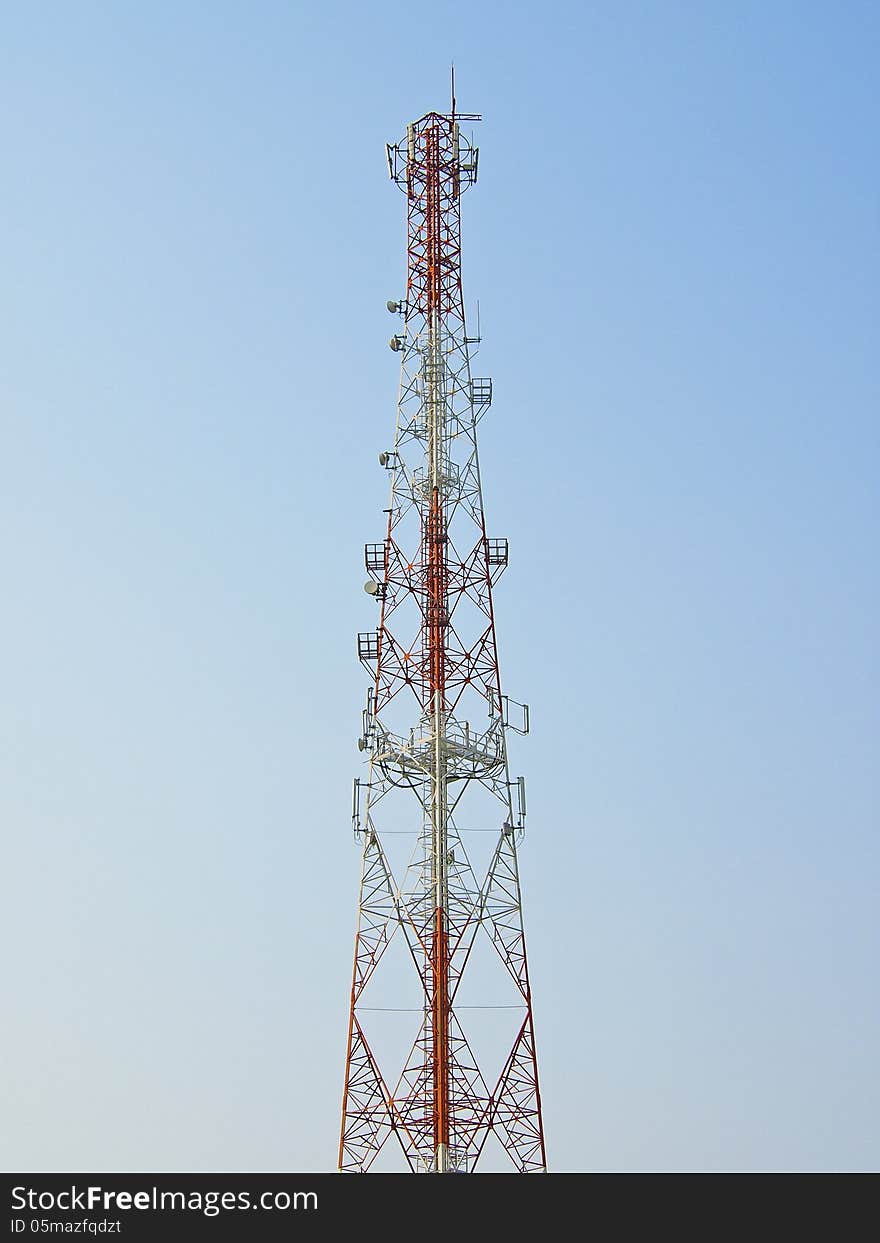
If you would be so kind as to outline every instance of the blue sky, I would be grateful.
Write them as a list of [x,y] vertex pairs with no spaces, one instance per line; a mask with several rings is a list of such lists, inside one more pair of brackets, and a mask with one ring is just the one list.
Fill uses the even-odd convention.
[[464,202],[464,287],[485,336],[475,370],[496,384],[481,443],[488,526],[511,541],[511,565],[496,596],[504,684],[532,707],[532,734],[512,760],[528,776],[530,828],[521,858],[549,1157],[553,1169],[864,1169],[878,1166],[877,455],[880,180],[876,157],[877,6],[771,2],[415,6],[282,3],[6,5],[1,43],[0,558],[3,573],[0,801],[5,883],[1,1165],[12,1169],[323,1170],[335,1164],[358,869],[348,818],[364,687],[353,636],[375,623],[362,583],[362,543],[380,538],[387,479],[375,460],[392,436],[398,372],[384,302],[404,285],[404,200],[387,179],[382,145],[422,112],[447,106],[450,60],[456,60],[458,107],[482,112],[480,183]]

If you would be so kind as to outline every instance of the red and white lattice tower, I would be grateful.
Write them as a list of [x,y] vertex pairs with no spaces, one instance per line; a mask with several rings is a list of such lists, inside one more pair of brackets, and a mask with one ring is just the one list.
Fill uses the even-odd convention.
[[344,1172],[402,1168],[417,1172],[471,1172],[477,1167],[543,1173],[546,1163],[531,998],[523,925],[517,848],[525,827],[524,779],[509,777],[507,736],[528,730],[528,708],[501,693],[492,591],[508,561],[507,540],[486,537],[476,427],[491,404],[491,381],[472,377],[461,281],[460,198],[477,177],[478,152],[459,127],[480,117],[456,114],[454,97],[449,116],[431,112],[409,126],[404,140],[387,148],[390,176],[407,195],[408,265],[406,297],[387,306],[402,322],[390,345],[402,355],[395,447],[379,455],[392,483],[383,542],[366,544],[367,591],[380,609],[376,629],[358,636],[358,654],[371,676],[359,745],[368,758],[367,776],[355,780],[353,818],[363,855],[338,1166]]

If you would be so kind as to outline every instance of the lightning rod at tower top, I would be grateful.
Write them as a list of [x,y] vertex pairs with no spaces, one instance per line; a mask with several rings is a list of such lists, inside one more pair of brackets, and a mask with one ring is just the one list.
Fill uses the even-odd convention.
[[531,993],[523,921],[518,853],[525,829],[525,781],[511,775],[507,748],[511,735],[529,733],[529,708],[503,692],[498,658],[494,590],[508,563],[508,540],[487,533],[476,430],[492,404],[492,380],[473,376],[462,289],[461,198],[477,180],[479,151],[460,127],[481,117],[456,112],[454,69],[449,114],[430,112],[408,126],[401,140],[386,147],[389,176],[405,194],[407,230],[406,290],[386,304],[396,323],[389,345],[401,358],[396,428],[392,445],[377,454],[391,489],[379,538],[365,545],[366,590],[379,614],[372,628],[358,634],[356,650],[369,678],[358,743],[366,769],[354,782],[352,816],[362,862],[346,1053],[338,1168],[348,1173],[397,1169],[435,1173],[467,1173],[478,1169],[544,1173],[547,1168]]

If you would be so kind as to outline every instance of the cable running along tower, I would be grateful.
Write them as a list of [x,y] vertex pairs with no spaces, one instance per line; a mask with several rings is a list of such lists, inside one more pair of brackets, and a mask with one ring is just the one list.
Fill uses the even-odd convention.
[[367,754],[367,775],[354,782],[353,819],[363,856],[338,1165],[341,1171],[402,1168],[415,1172],[462,1173],[481,1167],[543,1173],[546,1163],[517,854],[526,812],[524,780],[509,777],[507,734],[528,732],[528,708],[501,693],[492,591],[508,562],[508,542],[485,533],[476,427],[491,405],[492,381],[471,376],[469,349],[461,281],[460,198],[477,179],[478,151],[459,129],[479,116],[456,114],[454,95],[450,115],[429,113],[408,127],[403,141],[386,147],[390,177],[407,195],[408,263],[406,296],[387,307],[401,322],[389,345],[402,356],[395,446],[378,455],[392,485],[383,541],[365,545],[366,589],[379,608],[377,629],[358,635],[358,653],[370,676],[359,748]]

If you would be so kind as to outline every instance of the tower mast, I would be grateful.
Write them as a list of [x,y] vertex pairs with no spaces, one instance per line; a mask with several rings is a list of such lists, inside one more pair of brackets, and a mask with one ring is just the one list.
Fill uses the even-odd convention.
[[[429,113],[409,126],[404,140],[387,148],[389,174],[407,196],[408,262],[406,298],[387,305],[404,322],[389,344],[401,357],[401,379],[395,448],[379,455],[392,480],[386,539],[366,546],[367,590],[381,606],[377,629],[358,636],[359,657],[372,674],[359,746],[368,753],[369,777],[355,780],[353,818],[362,849],[362,870],[338,1168],[360,1172],[371,1168],[393,1134],[409,1170],[443,1173],[474,1170],[491,1134],[517,1170],[542,1172],[546,1167],[517,856],[525,815],[524,779],[509,779],[506,733],[528,730],[528,709],[502,696],[491,591],[507,563],[507,541],[486,537],[476,435],[477,424],[491,404],[491,380],[472,378],[461,281],[460,198],[477,177],[478,150],[460,134],[460,123],[480,117],[455,115],[454,82],[451,114]],[[468,966],[482,947],[489,953],[490,971],[480,970],[478,996],[496,970],[512,998],[509,1007],[490,1001],[467,1009],[509,1009],[517,1014],[507,1042],[476,1059],[455,1004]],[[419,1015],[417,1031],[403,1063],[368,1029],[377,1013]],[[477,793],[500,825],[480,883],[461,835],[488,831],[472,826]],[[413,1006],[376,1005],[396,998],[387,951],[395,939],[410,964]],[[407,830],[380,827],[383,821],[414,824],[414,849],[399,883],[386,842]],[[470,725],[474,710],[489,718],[485,729]],[[393,806],[404,799],[403,819],[394,820]]]

